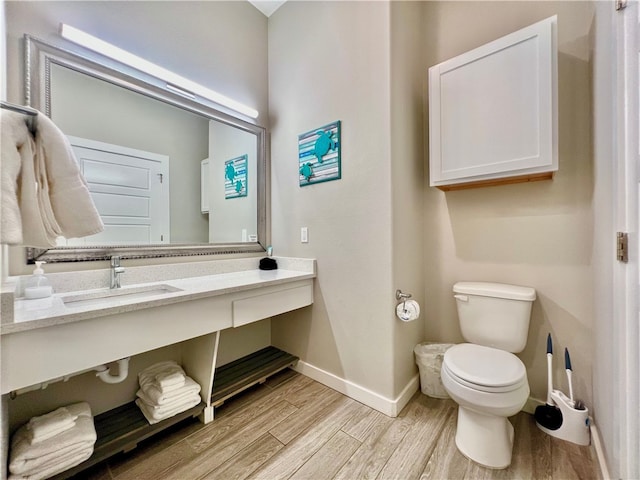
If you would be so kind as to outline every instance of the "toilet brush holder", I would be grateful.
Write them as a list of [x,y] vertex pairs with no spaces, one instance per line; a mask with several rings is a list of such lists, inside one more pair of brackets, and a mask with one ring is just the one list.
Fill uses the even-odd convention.
[[588,408],[578,409],[574,408],[574,403],[562,392],[554,389],[551,393],[551,398],[555,404],[560,409],[562,416],[562,423],[558,429],[554,430],[550,430],[538,424],[538,428],[551,436],[580,445],[590,445],[590,427],[589,412]]

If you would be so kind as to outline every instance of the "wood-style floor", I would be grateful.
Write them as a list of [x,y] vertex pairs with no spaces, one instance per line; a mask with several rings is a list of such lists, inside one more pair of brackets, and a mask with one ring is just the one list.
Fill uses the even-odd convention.
[[581,447],[548,436],[535,427],[533,417],[522,412],[511,419],[515,427],[515,439],[512,465],[507,470],[493,470],[480,467],[459,454],[454,441],[457,407],[451,400],[432,399],[418,392],[397,418],[390,418],[302,375],[288,370],[232,399],[217,409],[214,421],[206,426],[196,421],[186,421],[146,441],[130,452],[121,454],[83,473],[78,478],[98,480],[230,479],[341,479],[348,480],[371,479],[578,479],[597,478],[597,469],[589,447]]

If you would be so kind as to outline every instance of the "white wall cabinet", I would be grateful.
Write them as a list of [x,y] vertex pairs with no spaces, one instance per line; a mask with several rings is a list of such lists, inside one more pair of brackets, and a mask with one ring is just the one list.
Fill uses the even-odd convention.
[[429,68],[430,185],[444,190],[548,179],[558,168],[557,121],[557,17],[554,16],[439,64]]

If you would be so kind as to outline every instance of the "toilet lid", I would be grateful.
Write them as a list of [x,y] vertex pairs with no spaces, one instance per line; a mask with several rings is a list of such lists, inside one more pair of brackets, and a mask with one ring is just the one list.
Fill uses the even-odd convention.
[[507,387],[522,383],[526,378],[526,370],[523,363],[512,353],[489,347],[472,344],[459,344],[447,350],[444,357],[444,362],[451,373],[460,379],[475,385],[487,387]]

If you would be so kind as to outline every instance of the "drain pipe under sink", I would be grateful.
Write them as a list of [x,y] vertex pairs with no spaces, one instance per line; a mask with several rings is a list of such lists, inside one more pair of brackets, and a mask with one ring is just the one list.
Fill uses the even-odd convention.
[[124,381],[128,375],[128,364],[131,357],[128,357],[117,361],[118,367],[118,375],[114,376],[110,374],[110,368],[106,365],[101,365],[70,374],[16,390],[10,392],[10,398],[14,399],[19,395],[32,391],[45,389],[51,384],[56,383],[61,381],[66,382],[71,378],[92,371],[97,371],[96,376],[106,383],[112,384]]
[[105,365],[101,365],[94,368],[97,371],[96,376],[100,378],[104,382],[110,384],[119,383],[123,381],[127,378],[128,374],[128,366],[130,357],[126,357],[128,358],[121,359],[117,361],[118,367],[118,376],[111,375],[110,368]]

